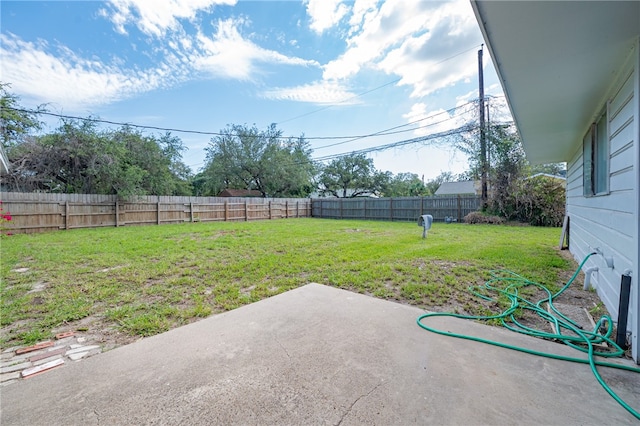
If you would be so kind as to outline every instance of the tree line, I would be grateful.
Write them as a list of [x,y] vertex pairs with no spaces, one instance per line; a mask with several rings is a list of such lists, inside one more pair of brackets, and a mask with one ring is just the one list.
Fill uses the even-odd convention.
[[[62,119],[57,130],[43,134],[38,116],[43,109],[31,111],[20,107],[18,98],[9,92],[6,84],[0,84],[0,138],[10,166],[2,169],[1,184],[3,191],[115,194],[125,197],[136,195],[182,195],[215,196],[225,189],[243,189],[257,191],[262,197],[307,197],[313,194],[338,197],[375,196],[379,197],[432,196],[443,182],[459,180],[480,180],[479,125],[466,126],[471,130],[446,137],[441,143],[465,153],[469,160],[469,169],[458,177],[446,171],[427,183],[414,173],[393,173],[376,169],[372,159],[363,154],[342,155],[323,165],[313,161],[311,146],[304,136],[286,137],[274,124],[262,130],[253,125],[229,125],[212,138],[207,147],[204,167],[196,174],[181,160],[186,148],[180,138],[168,132],[160,136],[147,135],[127,125],[114,129],[99,129],[95,119]],[[498,215],[508,220],[517,220],[539,225],[559,225],[564,217],[565,187],[556,179],[529,179],[534,173],[561,174],[564,168],[563,164],[533,166],[527,162],[519,136],[513,123],[493,123],[484,128],[488,141],[488,154],[490,198],[483,212]]]
[[304,137],[286,137],[274,124],[262,131],[254,125],[229,125],[210,141],[206,149],[205,166],[196,175],[182,160],[186,148],[180,138],[168,132],[160,136],[147,135],[127,125],[114,129],[99,129],[96,119],[62,119],[54,131],[43,134],[38,115],[44,108],[29,112],[20,106],[19,98],[9,92],[5,84],[0,86],[0,136],[10,167],[2,171],[2,189],[6,191],[31,192],[36,191],[67,193],[115,194],[125,197],[135,195],[183,195],[214,196],[226,189],[244,189],[257,191],[264,197],[307,197],[314,193],[338,197],[375,196],[413,196],[433,194],[446,175],[426,184],[416,174],[408,173],[393,174],[376,170],[372,160],[362,153],[337,158],[325,165],[314,163],[310,146]]

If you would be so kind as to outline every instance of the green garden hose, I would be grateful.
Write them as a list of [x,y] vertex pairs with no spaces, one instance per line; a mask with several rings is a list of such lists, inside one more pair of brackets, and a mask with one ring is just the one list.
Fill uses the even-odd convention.
[[[613,330],[613,323],[610,317],[606,315],[601,318],[592,332],[586,331],[554,307],[553,300],[559,296],[571,285],[590,256],[596,253],[589,253],[581,263],[571,278],[562,289],[554,294],[546,287],[510,271],[489,271],[492,278],[482,286],[469,286],[470,292],[487,301],[498,302],[498,298],[487,296],[487,294],[494,293],[510,301],[510,306],[499,314],[484,316],[463,315],[454,313],[427,313],[420,316],[417,320],[418,325],[423,329],[442,335],[476,341],[543,357],[579,363],[589,364],[594,375],[602,387],[623,407],[640,421],[640,413],[624,401],[606,384],[597,370],[597,366],[615,368],[640,373],[640,368],[600,361],[595,357],[619,357],[625,352],[609,337]],[[503,326],[513,331],[540,338],[560,341],[588,355],[587,359],[577,358],[542,352],[477,337],[440,330],[427,326],[423,322],[427,317],[446,316],[465,319],[480,320],[499,320]],[[557,333],[550,333],[525,326],[516,319],[516,311],[524,309],[531,310],[547,321],[552,322]],[[519,295],[519,290],[532,285],[548,295],[534,304]],[[594,345],[605,343],[614,349],[610,351],[595,350]],[[547,303],[553,314],[542,308],[542,303]],[[562,334],[563,329],[572,333],[572,335]],[[606,324],[606,329],[604,333],[599,332]]]

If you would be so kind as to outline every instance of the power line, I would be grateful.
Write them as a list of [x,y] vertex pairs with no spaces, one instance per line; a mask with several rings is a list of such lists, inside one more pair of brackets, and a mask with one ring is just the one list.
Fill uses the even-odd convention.
[[120,122],[88,117],[82,117],[59,114],[46,111],[31,110],[2,106],[3,109],[19,112],[41,115],[46,115],[64,119],[78,120],[122,126],[126,126],[135,128],[156,130],[180,133],[197,134],[206,135],[221,136],[225,134],[218,132],[213,132],[170,128],[166,128],[153,126],[133,124],[133,123]]
[[[86,121],[97,123],[136,128],[178,133],[195,134],[211,136],[225,136],[229,135],[228,133],[205,131],[183,129],[163,127],[144,125],[126,122],[120,122],[96,118],[75,116],[55,113],[47,111],[18,108],[2,106],[1,109],[18,112],[40,115],[45,115],[64,119]],[[357,140],[372,137],[399,133],[411,131],[419,129],[420,127],[405,130],[401,132],[389,132],[389,131],[410,125],[444,113],[443,112],[426,117],[419,120],[369,134],[359,135],[333,136],[304,136],[303,139],[308,140],[325,140],[352,139],[341,144],[347,143],[353,140]],[[460,107],[453,107],[444,112],[450,112]],[[281,137],[280,140],[288,140],[292,137]],[[331,145],[315,148],[321,149]],[[472,104],[473,101],[461,106]]]
[[446,122],[456,117],[462,116],[466,111],[447,118],[443,120],[425,125],[399,131],[393,131],[393,130],[408,126],[429,119],[436,117],[443,114],[452,112],[458,109],[475,103],[475,100],[459,106],[451,108],[411,122],[366,135],[352,137],[346,141],[340,142],[313,148],[316,150],[341,145],[369,137],[395,134],[409,132],[429,127]]
[[313,158],[313,162],[322,162],[338,158],[349,155],[365,154],[366,153],[377,152],[399,147],[428,141],[451,136],[472,131],[478,127],[475,125],[465,125],[457,128],[441,132],[431,134],[414,138],[371,147],[353,151]]

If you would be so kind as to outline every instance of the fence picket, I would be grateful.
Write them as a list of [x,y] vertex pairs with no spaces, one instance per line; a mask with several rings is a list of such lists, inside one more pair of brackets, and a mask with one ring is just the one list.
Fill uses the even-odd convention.
[[466,215],[480,208],[481,200],[478,196],[455,195],[453,196],[413,197],[373,198],[320,198],[311,200],[311,206],[313,213],[313,217],[323,218],[367,220],[407,221],[416,221],[420,215],[431,214],[435,220],[444,221],[447,216],[461,223]]
[[[1,192],[0,197],[4,211],[12,215],[12,220],[2,225],[8,232],[19,233],[28,233],[45,231],[111,226],[122,226],[177,223],[202,221],[243,220],[288,218],[292,217],[287,210],[290,203],[296,201],[296,217],[311,217],[311,199],[278,199],[221,197],[139,196],[128,199],[120,199],[114,195],[25,193]],[[275,214],[274,209],[278,209],[281,214]],[[282,209],[284,205],[285,211],[283,215]]]

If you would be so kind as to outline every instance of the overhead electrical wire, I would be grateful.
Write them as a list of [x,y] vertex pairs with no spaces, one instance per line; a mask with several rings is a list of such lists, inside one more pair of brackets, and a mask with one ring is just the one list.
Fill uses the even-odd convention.
[[322,162],[348,155],[353,155],[362,154],[381,151],[385,150],[428,141],[455,135],[472,131],[478,126],[474,125],[465,125],[457,128],[445,131],[409,139],[399,141],[375,146],[358,150],[329,155],[318,157],[311,159],[315,162]]
[[[63,119],[87,121],[95,123],[99,123],[120,126],[126,126],[134,128],[189,134],[196,134],[212,136],[227,136],[228,133],[205,131],[183,129],[136,124],[128,122],[120,122],[90,117],[84,117],[54,113],[53,112],[20,108],[1,106],[1,109],[18,112],[39,115],[45,115]],[[389,134],[403,133],[402,132],[384,133],[396,129],[408,126],[444,113],[453,111],[461,107],[471,104],[476,101],[471,101],[467,103],[412,122],[390,128],[369,134],[359,135],[329,136],[303,136],[303,140],[319,140],[352,139],[356,140]],[[422,128],[420,127],[404,130],[403,132],[413,131]],[[288,140],[296,137],[281,137],[280,140]],[[320,150],[324,147],[315,148]]]
[[[380,145],[375,145],[371,147],[334,154],[312,158],[309,160],[314,163],[321,163],[349,155],[356,155],[382,151],[437,139],[472,131],[477,127],[474,125],[465,125],[457,128],[445,131]],[[212,135],[225,135],[221,133],[193,131],[179,129],[163,128],[152,126],[137,125],[129,123],[123,123],[100,119],[76,117],[72,116],[52,113],[47,112],[7,107],[4,106],[1,108],[16,111],[37,114],[44,114],[68,119],[89,120],[87,121],[140,128],[190,133],[194,133]],[[415,121],[411,123],[390,128],[382,131],[356,137],[342,143],[347,143],[352,141],[371,137],[391,134],[400,132],[388,132],[391,130],[403,127],[456,109],[474,103],[472,101],[466,104]],[[407,129],[411,131],[421,128],[441,123],[439,122],[417,128]],[[203,163],[189,166],[192,167]]]
[[[225,136],[229,133],[205,131],[183,129],[135,124],[136,123],[119,122],[89,117],[82,117],[55,113],[42,110],[35,110],[2,106],[2,109],[38,115],[45,115],[64,119],[79,120],[121,126],[126,126],[139,129],[145,129],[169,132],[215,136]],[[313,148],[320,149],[346,144],[354,141],[377,136],[389,135],[418,130],[436,125],[455,117],[455,116],[443,121],[409,129],[398,131],[394,130],[414,124],[447,112],[451,112],[476,101],[472,101],[467,103],[412,122],[390,128],[369,134],[361,135],[337,136],[325,136],[311,137],[307,136],[301,137],[305,140],[325,140],[348,139],[350,140]],[[402,79],[398,78],[369,90],[344,99],[337,103],[343,103],[350,100],[367,94],[395,83]],[[390,147],[399,146],[424,140],[425,136],[404,141],[396,142],[384,145],[380,145],[380,147],[388,145]],[[333,105],[328,106],[285,120],[279,122],[274,124],[281,124],[299,118],[313,114],[332,107]],[[438,65],[477,48],[478,44],[472,47],[459,52],[433,64]],[[282,140],[288,140],[293,137],[283,137]],[[362,151],[373,152],[365,149],[356,152]],[[373,147],[374,150],[379,150],[380,148]]]
[[[405,124],[393,127],[369,134],[360,136],[355,136],[346,141],[339,142],[314,148],[316,150],[341,145],[369,137],[389,135],[403,133],[422,129],[446,122],[452,119],[463,115],[463,113],[459,113],[437,122],[430,123],[426,125],[398,131],[393,130],[408,126],[429,119],[436,117],[443,114],[452,112],[458,109],[475,103],[475,101],[471,101],[462,105],[448,109]],[[463,112],[467,114],[467,111]]]
[[136,124],[124,122],[119,122],[89,117],[83,117],[60,114],[44,111],[25,109],[2,106],[1,108],[13,111],[39,115],[46,115],[64,119],[88,121],[91,122],[108,124],[120,126],[126,126],[135,128],[156,130],[180,133],[221,136],[225,133],[181,129],[173,128],[168,128],[153,126]]

